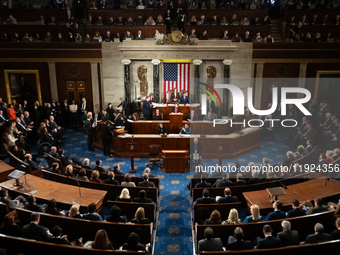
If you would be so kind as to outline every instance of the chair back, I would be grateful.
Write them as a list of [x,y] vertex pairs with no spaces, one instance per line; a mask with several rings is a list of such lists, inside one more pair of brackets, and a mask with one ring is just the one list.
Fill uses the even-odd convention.
[[150,156],[153,157],[158,156],[160,153],[161,149],[161,145],[157,144],[152,144],[148,146],[150,147],[149,148]]
[[133,120],[135,121],[140,120],[140,117],[138,113],[136,112],[132,114]]

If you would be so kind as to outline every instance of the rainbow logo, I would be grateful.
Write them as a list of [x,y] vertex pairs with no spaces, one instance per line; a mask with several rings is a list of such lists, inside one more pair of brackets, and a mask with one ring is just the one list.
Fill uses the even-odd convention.
[[[197,82],[197,83],[205,86],[214,92],[213,93],[215,93],[222,107],[222,104],[223,106],[221,99],[219,95],[215,89],[209,85],[201,82]],[[214,94],[211,93],[206,89],[198,87],[200,89],[204,91],[211,97],[215,104],[216,107],[217,105],[216,100],[213,95]]]

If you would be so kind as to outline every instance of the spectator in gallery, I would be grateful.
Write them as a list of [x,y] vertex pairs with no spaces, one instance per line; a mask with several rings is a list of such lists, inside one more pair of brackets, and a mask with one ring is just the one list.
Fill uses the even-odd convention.
[[268,36],[264,38],[263,42],[266,43],[274,43],[274,39],[271,35],[270,33],[269,35],[266,35]]
[[253,40],[254,43],[262,43],[263,42],[263,38],[261,36],[259,31],[257,34],[256,32],[256,35]]
[[6,21],[6,24],[9,25],[16,25],[17,23],[16,17],[15,19],[12,15],[9,15],[9,17]]
[[195,29],[192,29],[191,31],[191,35],[190,33],[189,38],[197,38],[196,32]]
[[250,22],[248,18],[247,17],[246,15],[241,21],[241,25],[247,25],[245,26],[250,25]]
[[156,25],[164,25],[164,23],[165,23],[163,18],[162,15],[158,15],[156,21]]
[[263,217],[260,214],[260,210],[259,206],[254,204],[255,205],[252,205],[250,209],[251,215],[246,217],[243,222],[244,223],[256,222],[260,222],[263,221]]
[[128,30],[127,29],[126,34],[124,38],[124,40],[130,39],[128,40],[134,40],[134,38],[130,31]]
[[164,34],[159,32],[159,30],[155,30],[155,33],[154,40],[162,40],[164,38]]
[[143,33],[142,35],[142,30],[139,29],[137,32],[137,34],[135,40],[144,40],[145,39]]
[[232,40],[232,42],[242,42],[241,36],[240,38],[238,31],[233,37]]
[[225,26],[229,24],[229,23],[225,16],[223,16],[219,23],[219,25]]
[[229,34],[228,30],[225,30],[223,33],[222,38],[221,36],[221,40],[230,40],[231,38],[230,34]]
[[94,36],[93,39],[94,42],[98,42],[101,43],[102,42],[102,38],[99,32],[97,31],[96,31]]
[[209,36],[207,30],[204,30],[200,38],[198,39],[203,40],[208,40],[209,38]]
[[145,9],[145,7],[143,3],[143,1],[140,1],[139,5],[136,7],[136,9],[141,10]]
[[155,21],[153,20],[152,16],[149,16],[145,23],[143,24],[146,25],[156,25]]
[[[221,219],[221,215],[219,211],[218,210],[214,210],[210,215],[210,218],[205,220],[204,223],[204,225],[222,224],[220,223],[222,223]],[[212,199],[214,198],[209,198]],[[207,190],[206,188],[205,190]]]
[[204,235],[205,239],[200,240],[198,243],[198,252],[207,251],[221,251],[223,250],[223,246],[222,242],[220,238],[214,238],[214,232],[212,228],[211,227],[207,227],[204,231]]
[[148,3],[147,8],[150,9],[155,9],[155,6],[152,0],[150,0]]
[[97,5],[95,1],[94,0],[91,4],[90,9],[92,10],[96,10],[97,9]]

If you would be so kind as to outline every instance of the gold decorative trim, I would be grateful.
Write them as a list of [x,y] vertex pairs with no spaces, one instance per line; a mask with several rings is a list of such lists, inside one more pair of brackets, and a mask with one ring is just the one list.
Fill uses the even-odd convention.
[[83,62],[102,62],[102,58],[0,58],[0,62],[47,62],[55,62],[53,63],[62,62],[78,62],[76,63]]
[[314,100],[317,102],[318,95],[319,85],[320,76],[323,74],[340,74],[340,71],[334,70],[317,70],[316,80],[315,87],[314,96]]
[[10,86],[9,79],[9,73],[28,74],[35,74],[36,82],[37,93],[39,104],[42,105],[42,101],[41,88],[40,81],[39,70],[11,70],[5,69],[4,71],[5,83],[7,96],[7,100],[9,104],[12,102]]

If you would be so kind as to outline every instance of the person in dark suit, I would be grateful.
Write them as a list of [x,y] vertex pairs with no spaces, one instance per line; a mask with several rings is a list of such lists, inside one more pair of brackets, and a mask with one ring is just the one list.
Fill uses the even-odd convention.
[[147,120],[151,120],[152,112],[153,107],[151,102],[150,101],[150,96],[147,96],[145,100],[143,102],[143,109],[142,109],[144,116]]
[[228,187],[224,189],[224,197],[219,198],[217,202],[220,204],[225,203],[234,203],[238,202],[238,198],[235,196],[231,196],[231,192],[230,187],[229,189]]
[[212,204],[216,203],[214,197],[209,197],[210,193],[208,189],[204,189],[202,193],[202,197],[201,198],[197,198],[197,201],[196,199],[195,204]]
[[320,223],[316,223],[314,227],[315,233],[307,236],[305,242],[304,242],[305,244],[310,243],[318,243],[322,242],[329,241],[331,240],[331,236],[328,234],[324,233],[324,226]]
[[99,159],[97,159],[95,163],[96,163],[96,166],[92,169],[95,170],[96,170],[100,172],[105,172],[105,169],[101,167],[102,163],[103,162]]
[[189,100],[188,93],[187,92],[183,92],[183,94],[180,98],[180,102],[178,103],[183,104],[189,104]]
[[286,218],[286,214],[285,213],[281,211],[283,204],[280,200],[276,200],[273,204],[274,212],[269,213],[267,216],[267,221],[279,219],[284,219]]
[[314,203],[315,207],[312,207],[308,208],[307,212],[305,213],[308,215],[317,213],[324,212],[328,210],[328,207],[325,205],[323,205],[323,200],[320,198],[315,198]]
[[248,180],[248,184],[252,184],[261,183],[262,181],[261,177],[260,179],[259,176],[259,172],[257,170],[253,170],[252,173],[252,178]]
[[25,162],[29,164],[32,170],[36,170],[41,168],[38,163],[32,160],[32,155],[30,154],[26,154],[25,157]]
[[48,242],[50,239],[46,230],[43,226],[40,226],[38,225],[40,221],[40,214],[36,212],[35,212],[31,214],[31,220],[30,224],[25,225],[22,230],[22,237],[29,239],[33,239],[37,241],[41,241]]
[[234,185],[232,186],[238,186],[245,185],[246,183],[246,182],[243,178],[243,177],[242,173],[237,173],[236,176],[236,182],[232,184]]
[[139,241],[139,237],[136,233],[132,232],[129,236],[126,244],[125,242],[122,248],[123,250],[136,251],[146,251],[146,247],[141,243]]
[[189,123],[185,123],[184,127],[181,127],[180,130],[180,134],[190,134],[191,130],[191,129],[188,124]]
[[262,239],[259,236],[255,241],[255,245],[257,249],[267,249],[278,248],[282,246],[281,241],[278,239],[272,236],[272,230],[270,226],[271,225],[265,225],[263,228],[263,233],[265,237],[266,238]]
[[134,198],[133,201],[133,202],[144,203],[152,203],[152,200],[150,198],[146,198],[146,191],[144,190],[140,190],[138,194],[139,194],[139,197]]
[[223,247],[222,242],[220,238],[215,238],[213,237],[214,235],[213,229],[209,227],[207,227],[204,231],[204,233],[205,239],[199,241],[198,244],[198,252],[207,251],[222,251],[223,249]]
[[196,188],[211,187],[212,185],[212,184],[207,182],[207,175],[206,173],[202,173],[201,176],[201,182],[200,182],[195,185],[195,189]]
[[286,154],[287,157],[285,158],[282,164],[282,166],[286,166],[290,167],[291,163],[291,162],[295,160],[294,153],[292,151],[288,151]]
[[86,110],[86,112],[90,112],[91,110],[91,106],[89,102],[85,99],[85,98],[84,96],[81,100],[81,102],[78,108],[79,110],[80,108],[81,113],[84,113]]
[[337,218],[336,222],[335,222],[337,230],[334,230],[331,234],[331,239],[334,240],[340,239],[340,218]]
[[141,187],[155,187],[155,186],[154,182],[150,182],[149,179],[149,175],[146,173],[144,173],[143,176],[143,181],[138,183],[138,186]]
[[93,126],[92,113],[90,112],[88,112],[87,116],[87,120],[85,122],[85,128],[87,132],[87,136],[88,150],[90,151],[94,151],[93,144],[92,146],[93,140]]
[[157,134],[162,135],[167,135],[167,131],[163,124],[164,123],[159,123],[157,127]]
[[179,103],[180,99],[180,96],[176,87],[171,94],[169,103],[172,104]]
[[299,205],[299,201],[296,199],[295,198],[292,202],[292,207],[293,209],[289,211],[288,210],[287,217],[287,218],[296,217],[306,215],[306,211],[300,208]]
[[110,211],[109,215],[106,219],[107,222],[113,222],[120,223],[118,222],[124,223],[128,222],[127,221],[126,217],[122,216],[121,215],[121,210],[117,205],[113,205],[110,209]]
[[198,119],[198,117],[196,113],[195,115],[195,110],[192,109],[188,115],[187,116],[187,121],[197,121]]
[[234,229],[234,236],[230,236],[228,240],[227,250],[243,250],[252,249],[252,245],[251,242],[246,240],[246,241],[243,240],[244,234],[242,228],[238,227]]
[[172,107],[172,113],[180,113],[181,112],[181,108],[179,107],[179,103],[175,103],[175,105],[176,106]]
[[213,112],[215,112],[215,104],[211,97],[212,96],[208,96],[207,101],[207,105],[206,103],[207,109],[207,113],[211,110]]
[[283,231],[278,233],[277,232],[277,237],[281,242],[282,246],[297,245],[301,244],[300,243],[300,239],[298,231],[294,230],[291,230],[291,225],[289,221],[284,220],[281,224]]
[[217,179],[215,183],[214,182],[213,187],[227,187],[232,185],[232,183],[229,179],[229,174],[224,172],[222,172],[222,179]]
[[101,127],[101,137],[103,144],[103,151],[105,156],[108,155],[111,157],[114,156],[111,153],[110,147],[110,143],[112,135],[112,133],[110,127],[110,123],[111,122],[107,121],[106,122],[105,121]]
[[59,168],[59,163],[58,162],[54,162],[53,164],[52,162],[52,167],[50,169],[51,172],[57,174],[61,174],[61,172]]
[[33,195],[29,195],[26,199],[27,201],[24,205],[24,209],[36,212],[44,212],[43,208],[42,207],[42,206],[36,204],[36,200],[34,196]]
[[50,238],[50,242],[53,243],[58,244],[71,245],[70,241],[67,240],[67,235],[62,235],[62,228],[59,227],[59,225],[57,225],[52,228],[50,234],[51,232],[52,238]]
[[64,156],[64,151],[63,149],[59,149],[58,151],[57,158],[58,159],[61,161],[63,166],[65,167],[70,164],[71,164],[70,161],[68,161],[67,157]]
[[83,219],[91,220],[96,221],[103,221],[102,217],[96,212],[94,211],[96,211],[96,207],[95,203],[90,203],[87,208],[88,213],[83,214]]
[[195,166],[200,164],[202,159],[201,157],[202,151],[202,144],[199,142],[197,137],[195,137],[193,143],[191,143],[190,148],[190,163],[192,167],[196,167]]
[[120,183],[116,180],[114,180],[115,174],[111,171],[109,171],[108,174],[108,179],[103,180],[103,183],[108,184],[114,185],[118,186],[119,184]]

